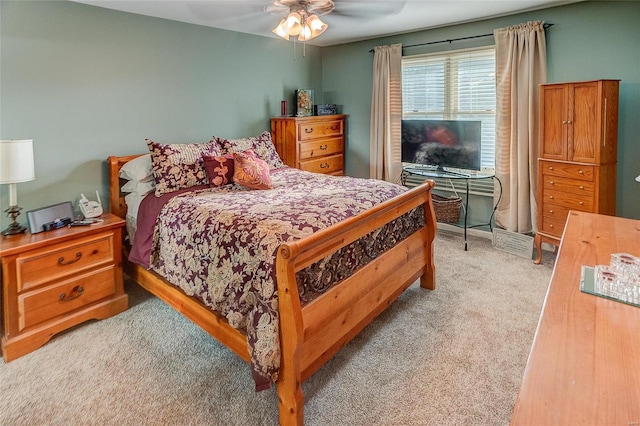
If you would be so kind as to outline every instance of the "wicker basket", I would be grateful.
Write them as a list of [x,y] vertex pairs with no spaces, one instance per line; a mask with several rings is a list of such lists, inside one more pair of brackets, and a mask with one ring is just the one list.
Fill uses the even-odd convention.
[[432,200],[436,216],[437,222],[448,223],[457,223],[460,218],[460,211],[462,200],[460,197],[454,196],[447,198],[436,194],[432,194]]

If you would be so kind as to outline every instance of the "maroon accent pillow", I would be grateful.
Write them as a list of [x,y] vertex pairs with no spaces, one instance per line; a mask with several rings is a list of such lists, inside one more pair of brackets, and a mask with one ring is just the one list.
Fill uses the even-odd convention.
[[245,186],[252,189],[271,189],[273,186],[270,176],[270,171],[269,164],[257,157],[243,152],[244,153],[234,153],[234,170],[233,181],[238,184]]
[[[202,155],[203,163],[209,182],[210,187],[215,187],[233,183],[234,167],[234,158],[232,153],[220,156],[214,156]],[[243,153],[255,157],[255,153],[251,150],[247,150]]]
[[205,185],[209,183],[203,164],[202,155],[221,155],[219,145],[213,141],[205,143],[165,144],[159,143],[146,139],[147,144],[150,152],[154,178],[156,182],[155,195],[158,196],[181,189],[199,185]]
[[225,185],[233,182],[234,166],[234,161],[232,153],[227,155],[219,156],[208,156],[206,155],[202,157],[203,161],[203,165],[208,178],[210,187],[215,187]]

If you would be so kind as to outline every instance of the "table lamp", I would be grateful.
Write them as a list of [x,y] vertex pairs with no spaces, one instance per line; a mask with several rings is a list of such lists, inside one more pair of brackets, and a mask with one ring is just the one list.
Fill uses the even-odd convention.
[[5,211],[12,220],[12,223],[1,233],[5,236],[19,234],[25,232],[26,228],[20,225],[16,219],[19,216],[21,208],[17,206],[17,194],[16,183],[30,181],[35,179],[33,148],[33,140],[0,140],[0,184],[9,184],[9,206]]

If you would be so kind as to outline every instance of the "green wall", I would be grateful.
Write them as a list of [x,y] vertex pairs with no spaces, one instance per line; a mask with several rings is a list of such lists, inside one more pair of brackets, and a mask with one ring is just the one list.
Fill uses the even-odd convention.
[[[640,28],[640,1],[589,1],[477,22],[329,47],[322,49],[323,87],[335,103],[344,105],[343,112],[348,114],[348,143],[346,157],[346,174],[364,177],[369,177],[369,131],[373,54],[369,52],[375,46],[396,43],[410,45],[493,33],[494,29],[534,20],[541,20],[555,25],[546,31],[548,70],[548,82],[576,81],[605,78],[620,79],[617,197],[617,216],[640,219],[640,184],[633,179],[640,174],[640,119]],[[465,48],[493,44],[493,36],[470,40],[404,49],[405,55]],[[488,218],[487,212],[473,216]],[[480,210],[491,207],[481,205]]]
[[[240,137],[256,135],[269,128],[269,116],[280,115],[280,101],[288,98],[291,112],[294,91],[300,87],[316,87],[316,100],[321,101],[321,60],[319,48],[306,45],[306,56],[302,56],[302,46],[281,40],[255,36],[115,11],[66,1],[6,1],[1,2],[0,135],[1,139],[34,139],[36,181],[18,184],[18,203],[24,209],[21,222],[26,223],[25,211],[69,200],[75,205],[80,192],[95,200],[95,189],[100,189],[103,202],[108,200],[108,182],[105,161],[109,155],[122,155],[146,152],[145,138],[166,142],[206,142],[213,136]],[[0,187],[0,207],[5,210],[8,202],[7,185]],[[10,222],[2,212],[2,229]]]
[[[637,118],[640,106],[640,2],[586,2],[473,23],[324,48],[306,46],[306,57],[289,42],[130,14],[64,1],[1,1],[0,6],[0,139],[34,138],[36,181],[18,184],[18,202],[25,211],[68,200],[75,203],[81,191],[92,199],[97,188],[106,202],[107,194],[106,156],[145,152],[144,137],[163,142],[208,141],[212,135],[235,137],[255,135],[269,128],[269,116],[279,115],[281,99],[292,100],[294,90],[300,87],[314,87],[317,103],[336,103],[348,114],[346,174],[367,177],[369,173],[369,126],[373,55],[368,51],[377,45],[400,42],[406,45],[490,33],[497,28],[537,19],[556,24],[547,31],[549,82],[610,78],[621,78],[618,166],[618,215],[640,219],[640,184],[633,180],[640,172],[640,122]],[[407,49],[406,54],[470,47],[492,43],[492,36],[467,42],[457,42]],[[0,208],[5,209],[9,198],[6,185],[0,186]],[[0,222],[2,229],[9,223],[3,213]]]

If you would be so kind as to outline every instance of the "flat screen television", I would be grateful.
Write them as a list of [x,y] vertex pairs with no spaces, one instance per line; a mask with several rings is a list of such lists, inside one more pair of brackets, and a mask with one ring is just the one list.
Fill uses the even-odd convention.
[[471,170],[480,170],[481,146],[481,121],[439,120],[433,120],[412,119],[410,120],[402,120],[401,129],[402,136],[401,140],[402,162],[432,166],[441,172],[446,172],[448,168]]

